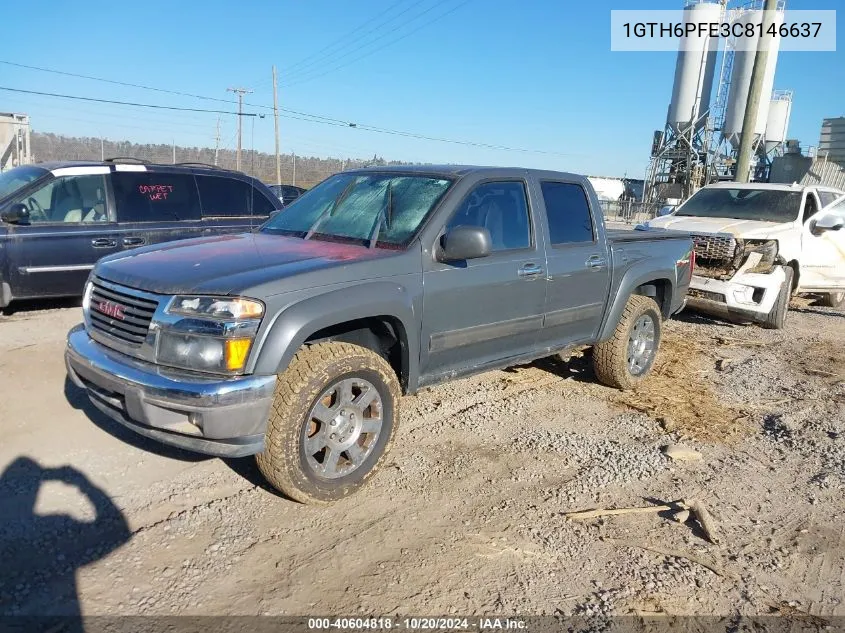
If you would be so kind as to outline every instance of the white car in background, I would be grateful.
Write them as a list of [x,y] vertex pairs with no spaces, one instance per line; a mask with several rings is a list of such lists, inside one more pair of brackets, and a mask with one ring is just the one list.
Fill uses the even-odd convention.
[[785,325],[790,296],[795,293],[820,293],[825,305],[845,309],[845,191],[821,186],[729,182],[710,185],[698,191],[672,213],[649,221],[645,226],[689,232],[695,243],[696,263],[688,300],[688,306],[705,312],[755,321],[766,327],[780,329]]

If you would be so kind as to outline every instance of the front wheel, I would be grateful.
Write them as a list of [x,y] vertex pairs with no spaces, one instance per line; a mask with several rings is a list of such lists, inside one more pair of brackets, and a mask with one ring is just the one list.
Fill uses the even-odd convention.
[[265,450],[256,456],[259,470],[273,487],[291,498],[304,503],[325,504],[344,498],[362,488],[375,473],[384,455],[391,447],[399,422],[398,409],[400,390],[395,372],[384,358],[367,348],[347,343],[331,342],[306,346],[298,352],[285,372],[279,376],[265,439]]
[[652,298],[633,294],[626,305],[612,337],[608,340],[596,345],[593,352],[593,365],[596,376],[603,384],[625,390],[632,389],[648,375],[654,363],[661,339],[662,331],[662,319],[659,307]]
[[761,325],[767,329],[783,329],[787,319],[790,300],[793,289],[794,269],[786,265],[783,269],[785,274],[785,278],[771,312],[766,316]]
[[820,303],[822,306],[840,309],[845,309],[845,291],[841,292],[823,294]]

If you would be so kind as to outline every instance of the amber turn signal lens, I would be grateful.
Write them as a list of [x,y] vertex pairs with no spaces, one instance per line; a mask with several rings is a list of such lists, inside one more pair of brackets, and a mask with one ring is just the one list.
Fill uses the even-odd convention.
[[252,339],[230,339],[224,341],[225,349],[226,368],[230,371],[237,371],[242,369],[245,363],[252,343]]

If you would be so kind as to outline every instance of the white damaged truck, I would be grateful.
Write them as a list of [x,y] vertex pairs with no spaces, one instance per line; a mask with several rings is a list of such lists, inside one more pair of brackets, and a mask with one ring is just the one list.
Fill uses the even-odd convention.
[[757,322],[768,328],[784,328],[791,295],[798,293],[819,293],[825,306],[845,309],[845,191],[823,186],[728,182],[710,185],[699,190],[671,214],[646,222],[647,228],[662,228],[690,233],[695,243],[695,271],[688,295],[688,306],[703,312]]

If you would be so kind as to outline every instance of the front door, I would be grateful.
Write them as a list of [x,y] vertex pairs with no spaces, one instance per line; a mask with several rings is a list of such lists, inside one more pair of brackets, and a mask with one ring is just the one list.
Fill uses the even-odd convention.
[[549,277],[543,330],[541,336],[543,345],[551,349],[560,349],[568,345],[595,340],[601,323],[601,317],[608,297],[611,267],[605,241],[599,234],[599,228],[594,224],[586,192],[579,183],[558,181],[540,181],[540,189],[548,225],[547,265]]
[[826,289],[841,291],[845,288],[845,228],[833,231],[813,231],[813,221],[825,216],[832,215],[842,219],[845,224],[845,198],[841,198],[806,219],[802,231],[802,256],[800,274],[800,289],[824,291]]
[[12,202],[26,205],[30,214],[30,225],[10,225],[7,239],[11,292],[15,298],[56,297],[81,295],[88,275],[98,259],[119,250],[121,237],[108,205],[105,179],[109,167],[88,167],[82,174],[58,175],[34,191],[28,192],[24,198]]
[[481,183],[463,200],[445,230],[462,225],[472,225],[486,227],[491,234],[493,250],[489,257],[453,263],[430,262],[424,265],[424,298],[421,339],[421,383],[434,382],[453,372],[460,374],[477,367],[530,352],[534,349],[542,323],[546,291],[545,256],[531,220],[526,183],[520,179]]

